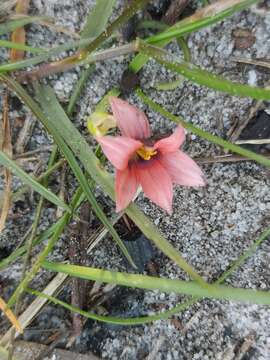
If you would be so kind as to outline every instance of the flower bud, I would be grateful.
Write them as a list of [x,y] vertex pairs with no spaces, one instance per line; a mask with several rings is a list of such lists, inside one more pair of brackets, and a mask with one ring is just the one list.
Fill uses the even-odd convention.
[[102,136],[106,135],[109,130],[116,127],[116,119],[111,115],[107,113],[103,112],[94,112],[89,118],[87,121],[87,126],[90,133],[95,136]]

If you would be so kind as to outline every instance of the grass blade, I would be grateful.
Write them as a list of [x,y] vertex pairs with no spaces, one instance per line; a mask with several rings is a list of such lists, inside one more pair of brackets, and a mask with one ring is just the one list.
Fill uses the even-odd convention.
[[71,95],[69,103],[67,109],[67,114],[70,116],[72,113],[75,107],[75,105],[89,77],[93,72],[95,70],[95,66],[93,65],[91,65],[87,68],[82,70],[80,74],[80,77],[73,90]]
[[194,65],[190,63],[185,62],[179,63],[173,60],[172,62],[166,61],[166,58],[171,57],[169,53],[156,47],[145,44],[141,42],[140,51],[145,55],[149,56],[153,58],[159,63],[164,66],[168,69],[174,71],[179,74],[185,77],[195,83],[236,96],[248,97],[259,100],[270,100],[270,90],[265,89],[242,84],[230,81],[220,76],[213,74]]
[[43,53],[47,50],[36,48],[34,48],[26,45],[11,41],[5,40],[0,39],[0,47],[4,47],[7,48],[20,50],[36,54],[41,53]]
[[82,39],[89,38],[95,38],[101,34],[103,32],[111,14],[116,1],[117,0],[98,0],[95,6],[89,15],[83,30],[81,33],[81,37]]
[[6,34],[31,23],[33,23],[45,20],[51,20],[51,18],[47,16],[25,16],[27,17],[22,17],[15,20],[11,20],[4,23],[0,24],[0,35]]
[[245,302],[249,302],[262,305],[270,305],[270,292],[268,291],[251,290],[247,289],[235,288],[215,285],[211,285],[211,291],[201,286],[197,282],[193,282],[171,279],[167,279],[150,276],[111,271],[81,266],[58,263],[55,263],[44,261],[42,267],[51,271],[64,273],[74,277],[78,277],[82,279],[98,281],[104,283],[115,284],[128,287],[145,289],[148,290],[159,290],[166,293],[177,293],[204,298],[204,297],[225,300]]
[[[0,146],[1,150],[9,157],[12,158],[13,149],[12,148],[12,137],[10,124],[9,117],[9,91],[3,94],[3,109],[2,132],[2,137],[3,135],[2,143]],[[4,171],[4,177],[5,181],[4,190],[3,202],[1,210],[0,221],[0,234],[5,226],[6,220],[7,220],[11,202],[11,198],[12,178],[11,173],[9,169],[5,168]]]
[[26,184],[45,198],[52,203],[68,211],[71,211],[68,205],[63,202],[62,200],[49,190],[47,189],[39,183],[32,177],[25,172],[12,160],[2,151],[0,151],[0,164],[8,168]]

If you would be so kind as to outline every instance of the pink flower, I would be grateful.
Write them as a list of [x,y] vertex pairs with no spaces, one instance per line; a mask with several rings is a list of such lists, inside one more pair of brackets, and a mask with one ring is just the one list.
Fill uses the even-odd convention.
[[139,185],[141,185],[145,195],[155,203],[171,214],[172,210],[173,187],[173,183],[186,186],[201,186],[205,185],[202,172],[196,163],[188,156],[179,149],[185,139],[185,134],[184,129],[180,126],[177,127],[172,135],[156,142],[151,141],[151,130],[145,114],[135,107],[124,101],[115,97],[109,99],[113,114],[116,120],[122,136],[98,136],[96,138],[102,148],[103,152],[116,169],[116,180],[115,184],[116,202],[116,211],[118,212],[126,208],[133,199]]

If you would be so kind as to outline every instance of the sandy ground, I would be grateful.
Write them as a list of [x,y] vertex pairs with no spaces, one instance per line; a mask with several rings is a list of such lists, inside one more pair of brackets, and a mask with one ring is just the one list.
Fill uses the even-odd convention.
[[[136,202],[150,216],[165,236],[208,281],[216,280],[228,267],[259,235],[268,223],[268,212],[270,208],[269,175],[267,170],[250,162],[203,165],[208,184],[205,188],[197,190],[177,187],[174,192],[173,216],[169,216],[159,209],[141,194]],[[127,328],[109,326],[88,321],[81,337],[76,344],[78,350],[95,352],[104,359],[201,359],[205,360],[232,359],[270,359],[270,311],[268,307],[217,301],[202,301],[168,320],[159,321],[147,325]],[[190,36],[188,42],[194,63],[223,75],[229,79],[252,84],[264,85],[268,75],[260,69],[248,66],[239,66],[231,59],[235,57],[254,58],[268,58],[270,48],[270,13],[257,14],[252,8]],[[176,75],[169,72],[151,60],[144,68],[140,76],[142,87],[147,94],[170,111],[181,116],[208,131],[224,137],[235,121],[243,122],[254,104],[251,100],[234,97],[193,85],[186,80],[175,90],[166,92],[154,90],[156,83],[177,79]],[[85,120],[102,96],[113,86],[118,85],[122,74],[127,66],[127,59],[119,59],[99,64],[89,82],[77,109],[74,120],[80,130],[86,134]],[[130,290],[117,290],[115,306],[110,309],[112,315],[136,316],[170,308],[183,299],[173,294],[169,295],[161,293]],[[256,252],[226,283],[238,287],[269,289],[270,270],[269,259],[270,244],[268,239]],[[74,31],[80,31],[82,20],[94,1],[33,0],[31,12],[56,17],[59,25],[63,25]],[[24,211],[25,215],[9,221],[0,243],[1,251],[8,250],[17,245],[21,234],[27,230],[33,218],[35,201],[26,206],[24,198],[17,211]],[[89,265],[124,270],[125,266],[117,250],[109,238],[97,247],[89,258]],[[52,45],[65,41],[69,38],[34,24],[28,31],[29,44],[37,46]],[[184,150],[193,157],[209,157],[222,154],[222,150],[189,133]],[[61,100],[66,101],[79,74],[77,69],[65,74],[52,77],[51,83]],[[50,306],[45,308],[34,325],[42,329],[61,326],[65,323],[63,310]],[[128,100],[145,110],[156,133],[166,133],[176,126],[147,108],[133,95]],[[154,260],[158,264],[158,274],[163,277],[187,279],[186,275],[155,249]],[[232,32],[238,28],[251,30],[257,40],[247,49],[236,49]],[[27,149],[32,149],[50,142],[40,125],[36,124]],[[0,273],[0,279],[12,285],[18,280],[22,264],[18,263]],[[58,242],[53,258],[61,261],[69,239],[64,238]],[[54,220],[54,211],[47,207],[43,213],[41,230]],[[23,106],[11,111],[11,119],[31,116]],[[45,274],[41,274],[35,283],[39,285],[47,280]],[[25,334],[25,339],[39,341],[30,331]],[[170,49],[182,55],[173,44]],[[117,2],[116,15],[122,2]],[[269,104],[265,103],[264,109],[270,111]],[[19,182],[14,180],[14,188],[18,187]],[[7,286],[6,295],[11,291]],[[3,52],[3,60],[7,55]]]

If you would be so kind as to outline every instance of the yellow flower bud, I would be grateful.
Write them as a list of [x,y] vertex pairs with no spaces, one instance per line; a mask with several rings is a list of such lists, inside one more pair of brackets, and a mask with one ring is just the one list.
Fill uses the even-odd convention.
[[95,136],[102,136],[106,135],[109,130],[116,127],[117,126],[116,121],[116,119],[111,115],[107,113],[103,112],[94,112],[89,118],[87,121],[87,126],[90,133]]

